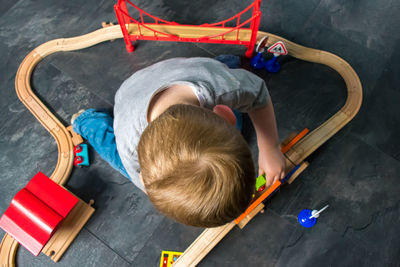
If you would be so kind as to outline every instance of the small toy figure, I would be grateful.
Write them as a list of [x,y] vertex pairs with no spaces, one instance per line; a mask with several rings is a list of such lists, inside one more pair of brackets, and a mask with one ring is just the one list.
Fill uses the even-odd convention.
[[278,61],[277,62],[277,57],[281,55],[286,55],[289,53],[288,52],[283,42],[279,41],[273,45],[267,50],[269,53],[273,53],[273,55],[274,55],[272,59],[267,61],[265,65],[265,69],[266,68],[268,72],[275,73],[279,71],[280,69],[280,65]]
[[263,191],[266,187],[266,180],[264,175],[261,175],[256,178],[256,191],[259,192]]
[[74,160],[74,164],[76,167],[89,166],[89,160],[88,149],[87,144],[80,144],[74,147],[74,153],[75,157]]
[[300,224],[304,227],[309,228],[313,227],[316,223],[320,213],[330,206],[328,205],[327,205],[320,210],[315,210],[305,209],[300,212],[298,216],[298,220]]
[[266,45],[268,40],[268,36],[266,36],[262,38],[256,48],[256,56],[254,56],[251,60],[251,66],[255,69],[261,69],[265,67],[265,61],[263,57],[262,58],[262,54],[265,50],[264,48]]

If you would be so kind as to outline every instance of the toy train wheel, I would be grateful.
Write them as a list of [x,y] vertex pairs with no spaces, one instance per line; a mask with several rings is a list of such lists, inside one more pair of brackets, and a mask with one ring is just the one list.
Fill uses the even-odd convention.
[[261,186],[257,191],[260,192],[264,190],[265,190],[266,186],[265,185]]
[[78,156],[74,158],[74,165],[77,167],[81,167],[81,165],[78,165],[83,162],[83,157],[79,156]]
[[73,151],[75,156],[76,156],[76,154],[81,152],[83,150],[82,146],[78,145],[74,147]]

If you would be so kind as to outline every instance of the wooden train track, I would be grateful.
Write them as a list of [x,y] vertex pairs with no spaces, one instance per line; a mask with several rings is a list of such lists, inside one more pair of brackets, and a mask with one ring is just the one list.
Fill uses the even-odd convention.
[[[77,142],[78,137],[73,135],[71,131],[66,128],[39,99],[33,92],[30,84],[32,73],[36,65],[45,57],[56,52],[77,50],[89,47],[102,42],[123,37],[119,25],[116,26],[103,28],[88,34],[72,38],[60,39],[53,40],[45,43],[36,48],[27,55],[21,64],[17,72],[15,84],[17,94],[20,100],[44,127],[54,138],[57,144],[58,152],[58,159],[56,167],[50,178],[59,184],[64,185],[69,177],[73,164],[73,144]],[[6,233],[0,245],[0,267],[7,267],[15,266],[15,257],[18,246],[18,242]],[[52,255],[52,250],[49,250],[49,254]],[[56,255],[58,258],[62,255]]]
[[[358,113],[362,102],[362,87],[358,76],[352,67],[345,61],[339,57],[331,53],[324,51],[308,48],[294,43],[275,35],[259,31],[257,38],[259,40],[265,36],[269,36],[267,46],[271,45],[278,41],[283,41],[291,56],[306,61],[322,64],[330,67],[338,72],[344,80],[347,88],[347,99],[345,104],[339,111],[293,146],[290,150],[285,153],[286,158],[294,164],[289,166],[288,170],[301,163],[313,152],[341,129]],[[175,267],[187,267],[196,266],[215,246],[236,225],[232,222],[220,227],[206,229],[200,235],[184,252],[173,265]],[[248,216],[247,221],[251,220],[261,209],[256,207],[257,211]],[[263,202],[259,205],[263,207]]]
[[[53,40],[45,43],[36,48],[28,54],[21,64],[18,70],[15,83],[17,94],[22,103],[28,108],[37,119],[50,133],[56,141],[58,149],[58,161],[55,169],[50,178],[62,185],[65,184],[71,172],[73,164],[73,146],[79,138],[72,135],[72,132],[61,123],[39,99],[33,92],[30,84],[32,73],[36,65],[45,57],[56,52],[77,50],[89,47],[105,41],[123,38],[122,33],[119,25],[108,27],[77,37]],[[270,33],[258,32],[258,40],[265,36],[269,36],[268,45],[280,40],[285,42],[291,56],[303,60],[326,65],[334,69],[344,78],[348,91],[348,97],[346,103],[338,112],[289,150],[286,154],[291,167],[301,163],[308,156],[331,137],[352,119],[357,113],[361,105],[362,97],[362,88],[358,76],[349,64],[339,57],[330,53],[301,46]],[[174,266],[194,266],[199,263],[216,244],[233,228],[235,224],[228,224],[221,227],[206,229],[180,257]],[[6,234],[0,245],[0,267],[15,266],[15,257],[18,244],[12,237]],[[260,209],[259,208],[251,214],[248,220],[255,216]],[[182,32],[186,32],[185,26],[181,28]]]

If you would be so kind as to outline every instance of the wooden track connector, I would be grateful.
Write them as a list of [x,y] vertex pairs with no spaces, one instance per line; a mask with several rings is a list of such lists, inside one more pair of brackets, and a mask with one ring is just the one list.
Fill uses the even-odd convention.
[[71,137],[73,145],[75,146],[80,144],[83,143],[83,138],[78,134],[73,131],[73,129],[72,125],[71,125],[67,127],[68,132],[71,134]]
[[101,24],[102,28],[110,27],[116,25],[112,22],[106,21],[103,21]]
[[[107,21],[103,21],[101,24],[102,28],[105,28],[114,26],[117,25],[112,22]],[[111,42],[115,41],[115,39],[110,39],[110,43]]]

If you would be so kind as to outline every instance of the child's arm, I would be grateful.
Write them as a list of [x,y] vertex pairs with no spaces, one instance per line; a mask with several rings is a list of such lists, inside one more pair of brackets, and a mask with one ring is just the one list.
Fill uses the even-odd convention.
[[259,153],[259,176],[265,173],[266,179],[266,185],[269,186],[279,179],[284,178],[285,163],[285,159],[280,149],[275,116],[272,102],[269,100],[267,105],[249,112],[249,115],[252,121],[256,131]]

